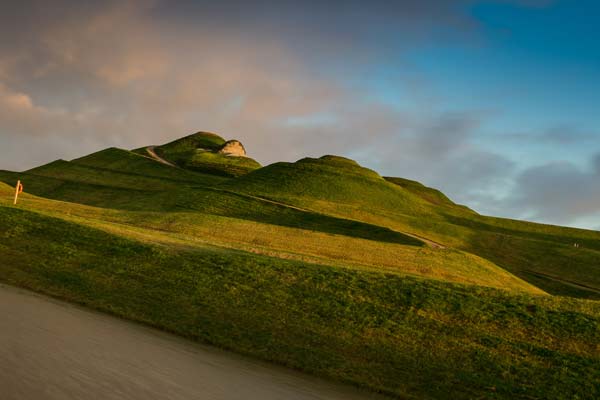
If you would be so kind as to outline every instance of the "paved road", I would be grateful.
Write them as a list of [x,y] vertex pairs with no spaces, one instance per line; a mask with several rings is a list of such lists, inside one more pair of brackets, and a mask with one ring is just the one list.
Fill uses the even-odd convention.
[[62,399],[142,399],[273,400],[306,400],[329,399],[352,400],[381,398],[347,387],[326,382],[297,372],[255,361],[109,316],[0,284],[0,396],[1,400]]

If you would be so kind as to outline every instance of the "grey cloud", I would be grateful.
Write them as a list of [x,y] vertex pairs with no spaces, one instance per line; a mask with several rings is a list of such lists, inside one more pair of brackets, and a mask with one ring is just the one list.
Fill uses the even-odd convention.
[[442,154],[449,154],[459,150],[468,143],[468,138],[480,124],[480,119],[468,114],[444,114],[437,118],[432,119],[432,122],[420,127],[420,131],[415,141],[419,150],[419,154],[425,156],[426,159],[438,157]]
[[508,199],[508,203],[514,211],[519,213],[523,216],[552,223],[568,223],[582,217],[600,212],[600,153],[592,158],[592,167],[587,170],[580,168],[569,162],[555,162],[527,169],[520,174],[516,180],[516,187]]
[[480,149],[472,143],[473,137],[480,128],[482,115],[473,111],[472,113],[431,114],[423,115],[417,118],[404,118],[394,130],[395,134],[389,137],[387,141],[364,146],[361,151],[350,153],[365,164],[373,166],[384,174],[411,178],[440,189],[456,201],[470,205],[480,212],[487,213],[492,211],[487,200],[491,196],[498,196],[495,192],[508,186],[515,167],[514,163],[501,155]]
[[540,132],[522,132],[505,134],[501,135],[502,139],[521,142],[537,143],[543,145],[566,145],[579,144],[591,141],[597,136],[591,132],[576,126],[564,124],[563,125],[553,126],[546,129]]
[[594,170],[594,172],[595,174],[600,176],[600,153],[597,153],[592,159],[592,163]]
[[[299,9],[296,2],[268,3],[258,3],[252,12],[247,2],[229,2],[224,6],[209,2],[192,2],[199,12],[185,13],[184,2],[142,1],[77,2],[58,0],[51,7],[43,1],[26,1],[13,4],[0,17],[0,37],[17,39],[0,41],[1,104],[0,143],[9,141],[8,137],[35,137],[39,140],[59,136],[78,143],[96,143],[98,147],[115,144],[115,139],[128,147],[159,142],[199,129],[215,130],[257,143],[257,155],[264,163],[322,150],[315,143],[341,144],[339,151],[364,144],[368,127],[389,135],[394,133],[391,126],[378,130],[378,126],[387,124],[399,129],[397,110],[367,101],[361,88],[347,88],[337,79],[321,72],[323,65],[313,65],[295,45],[309,44],[305,36],[285,37],[287,27],[277,25],[290,19],[301,19],[298,28],[316,31],[327,25],[336,32],[317,35],[329,50],[342,48],[346,33],[359,31],[368,19],[383,18],[388,25],[413,18],[424,20],[464,18],[438,1],[432,1],[429,8],[416,1],[404,1],[401,8],[383,1],[367,9],[372,15],[361,14],[362,7],[358,2],[314,3]],[[311,130],[279,124],[290,117],[309,117],[319,113],[334,114],[344,129],[319,127]],[[238,26],[231,21],[231,7],[239,11],[238,17],[248,21],[270,22],[282,35],[266,35],[248,25]],[[20,169],[67,154],[47,151],[45,159],[34,157],[2,167]],[[364,54],[352,47],[353,58],[339,58],[349,65],[360,64]],[[395,24],[398,32],[426,31],[430,28]],[[305,7],[315,7],[314,15],[329,21],[310,21]],[[283,12],[278,18],[266,18],[262,11]],[[194,15],[188,24],[179,24],[181,15]],[[164,6],[177,14],[170,20]],[[327,141],[310,139],[314,135],[327,137]],[[24,102],[14,114],[15,101]],[[352,138],[353,131],[361,131],[361,135]],[[267,144],[278,150],[267,152]]]
[[583,141],[587,141],[593,139],[594,135],[589,132],[583,131],[579,128],[563,125],[565,126],[561,126],[553,127],[545,131],[541,136],[541,140],[553,143],[560,144],[580,143]]

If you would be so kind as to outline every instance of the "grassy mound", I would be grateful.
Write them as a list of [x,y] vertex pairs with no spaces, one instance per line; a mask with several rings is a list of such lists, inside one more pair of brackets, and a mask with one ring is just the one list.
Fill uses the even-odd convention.
[[464,206],[458,205],[452,201],[444,194],[440,191],[436,189],[428,187],[416,181],[395,177],[384,177],[385,180],[401,187],[420,197],[437,206],[443,206],[455,208],[458,207],[462,207],[466,210],[473,211]]
[[402,209],[406,212],[426,213],[430,207],[428,203],[404,189],[386,181],[374,171],[362,167],[352,160],[334,156],[325,156],[318,159],[306,158],[293,163],[277,163],[267,166],[235,180],[224,184],[224,186],[244,193],[249,193],[303,207],[329,211],[325,203],[334,208],[338,205],[359,207],[385,211]]
[[216,151],[220,149],[226,142],[223,138],[216,134],[208,132],[199,132],[186,136],[163,145],[155,147],[159,152],[167,158],[179,153],[183,153],[201,148],[202,149]]
[[185,169],[230,177],[234,177],[246,174],[261,167],[258,162],[248,157],[243,157],[229,156],[218,152],[227,142],[222,138],[216,134],[204,132],[199,132],[155,148],[154,149],[159,156]]
[[217,175],[236,177],[246,174],[261,167],[257,161],[247,157],[231,156],[199,149],[185,153],[179,153],[178,157],[172,159],[184,168],[195,171],[210,173]]

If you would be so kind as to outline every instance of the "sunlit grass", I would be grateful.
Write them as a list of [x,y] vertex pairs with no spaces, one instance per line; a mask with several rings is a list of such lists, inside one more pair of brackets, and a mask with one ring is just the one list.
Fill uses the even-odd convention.
[[597,377],[600,373],[600,303],[546,296],[528,296],[471,285],[464,285],[287,260],[214,247],[183,248],[151,245],[17,208],[0,206],[0,251],[2,255],[0,278],[5,282],[31,288],[243,353],[405,398],[446,398],[455,399],[481,397],[507,398],[595,398],[600,392]]

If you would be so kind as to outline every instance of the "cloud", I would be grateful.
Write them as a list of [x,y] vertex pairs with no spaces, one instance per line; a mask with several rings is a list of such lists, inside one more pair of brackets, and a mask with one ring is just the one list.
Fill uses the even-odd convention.
[[518,176],[515,182],[516,186],[508,199],[508,203],[513,210],[523,216],[537,220],[560,224],[569,223],[585,216],[589,216],[600,213],[600,153],[592,157],[590,169],[582,169],[569,162],[553,162],[527,169]]
[[63,118],[63,113],[58,110],[53,111],[35,104],[30,96],[25,93],[12,90],[0,82],[0,119],[3,129],[7,130],[9,135],[29,135],[33,132],[41,132],[47,124],[55,128],[63,128],[66,121]]
[[501,135],[502,139],[518,142],[524,142],[555,146],[558,145],[568,145],[585,143],[593,140],[597,135],[589,131],[573,125],[562,124],[563,125],[552,126],[540,132],[524,132],[505,134]]
[[509,180],[516,164],[501,155],[484,150],[473,144],[474,138],[481,128],[483,115],[477,112],[430,114],[403,120],[402,127],[392,131],[401,133],[390,136],[390,142],[372,143],[367,153],[358,153],[356,157],[365,163],[375,164],[377,169],[389,175],[400,176],[418,180],[428,185],[441,189],[456,201],[468,204],[482,212],[488,212],[488,197],[502,194],[499,190],[509,185]]
[[[79,2],[59,0],[49,9],[46,2],[31,0],[12,4],[0,16],[0,73],[3,107],[0,125],[0,143],[19,143],[14,137],[36,137],[41,146],[58,137],[82,143],[81,152],[114,144],[132,147],[164,141],[200,129],[215,130],[256,144],[256,156],[265,163],[324,150],[343,152],[379,137],[379,132],[394,133],[391,127],[377,129],[398,119],[399,112],[384,104],[368,100],[370,89],[363,83],[348,85],[344,73],[365,74],[379,59],[371,56],[389,54],[391,42],[398,49],[413,43],[415,38],[432,34],[440,23],[458,31],[469,30],[469,19],[443,1],[376,2],[369,8],[358,2],[331,3],[313,2],[299,6],[297,2],[195,2],[137,1]],[[79,154],[45,152],[45,158],[28,157],[16,162],[4,159],[4,168],[22,169],[58,157],[73,157]],[[285,125],[292,118],[300,120],[326,114],[335,116],[337,127]],[[345,64],[343,76],[338,76],[330,62]],[[338,149],[321,143],[338,144]],[[13,112],[19,101],[22,108]],[[402,123],[393,122],[396,130]]]

